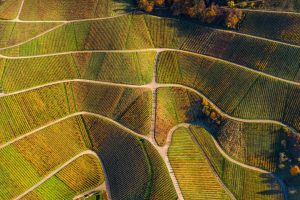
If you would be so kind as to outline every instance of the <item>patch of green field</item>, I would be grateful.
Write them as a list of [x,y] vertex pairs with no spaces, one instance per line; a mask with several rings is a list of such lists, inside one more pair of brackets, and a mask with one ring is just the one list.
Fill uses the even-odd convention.
[[[94,146],[98,153],[104,165],[110,186],[112,199],[154,199],[158,196],[162,195],[163,192],[168,191],[168,193],[163,195],[168,199],[176,198],[175,191],[169,177],[165,166],[160,157],[150,144],[132,135],[121,128],[113,124],[109,121],[87,116],[85,116],[86,125],[91,136]],[[161,169],[156,173],[155,169]],[[164,182],[158,182],[162,180]]]
[[0,19],[5,19],[7,20],[16,18],[19,11],[20,5],[21,7],[22,0],[8,0],[6,1],[1,1],[0,4]]
[[210,165],[206,158],[198,147],[193,141],[190,136],[188,129],[184,128],[178,128],[173,134],[172,138],[172,142],[168,150],[168,156],[183,195],[184,199],[197,199],[201,200],[208,199],[231,199],[227,193],[224,189],[223,186],[212,170],[213,170]]
[[12,139],[28,132],[45,124],[55,120],[63,117],[69,114],[65,92],[63,83],[51,86],[9,96],[5,96],[0,98],[0,111],[1,115],[0,120],[0,142],[4,143]]
[[199,96],[180,88],[159,88],[157,91],[157,102],[156,119],[155,136],[156,142],[160,145],[164,145],[166,141],[168,133],[172,127],[180,123],[194,121],[197,115],[197,112],[201,112],[198,107],[193,107],[193,104],[201,100]]
[[0,151],[0,175],[1,179],[0,184],[1,189],[0,198],[3,199],[12,199],[17,196],[24,192],[38,182],[41,178],[36,171],[32,165],[12,146],[8,146]]
[[78,111],[85,111],[99,114],[113,119],[133,130],[142,134],[148,134],[151,126],[151,115],[152,95],[151,90],[141,89],[135,89],[116,86],[109,86],[97,84],[85,83],[77,83],[57,84],[28,91],[14,95],[6,96],[0,98],[0,109],[1,113],[0,124],[0,142],[4,143],[25,133]]
[[149,165],[151,166],[152,180],[153,182],[151,187],[150,198],[148,198],[154,200],[158,199],[169,200],[173,200],[177,199],[177,195],[168,172],[166,165],[160,155],[153,147],[150,143],[146,141],[142,141],[145,149],[145,151],[149,159]]
[[210,161],[212,165],[220,177],[227,187],[234,195],[238,199],[282,199],[283,197],[280,186],[273,177],[269,174],[265,174],[244,168],[226,159],[222,155],[217,149],[211,137],[210,133],[205,130],[205,129],[200,127],[192,126],[191,129],[191,133],[194,140],[198,146],[203,151]]
[[272,79],[247,70],[242,69],[233,65],[210,59],[199,56],[192,56],[187,54],[172,52],[164,52],[160,54],[158,66],[158,81],[161,83],[173,83],[185,85],[195,89],[202,93],[206,96],[220,108],[225,112],[233,116],[249,119],[269,119],[279,121],[292,126],[299,130],[300,126],[299,108],[300,92],[300,87]]
[[[0,43],[0,47],[2,48],[18,44],[22,42],[24,42],[44,32],[61,24],[62,23],[44,23],[18,22],[9,22],[1,21],[0,24],[0,36],[1,34]],[[1,9],[1,4],[0,6],[0,11]],[[8,2],[10,1],[5,1]]]
[[51,82],[62,80],[80,78],[77,73],[76,66],[71,55],[65,55],[63,56],[57,56],[45,57],[22,59],[7,59],[4,66],[5,70],[3,76],[2,83],[3,91],[6,93],[28,88],[45,84]]
[[59,52],[82,50],[102,50],[125,49],[153,48],[152,42],[145,23],[143,15],[125,15],[120,17],[104,20],[96,20],[80,22],[75,22],[67,24],[40,37],[18,46],[3,50],[3,54],[15,56],[21,56],[54,53]]
[[86,135],[85,130],[81,130],[80,127],[83,123],[80,116],[69,118],[37,132],[14,143],[13,144],[20,154],[34,166],[38,173],[43,176],[49,173],[58,166],[79,153],[87,149],[84,138],[82,138]]
[[56,176],[71,188],[78,193],[82,193],[82,192],[90,190],[102,184],[105,180],[104,173],[101,165],[99,161],[99,159],[94,156],[90,155],[85,155],[81,157],[80,157],[59,172],[58,172]]
[[50,199],[48,200],[57,199],[71,199],[77,195],[89,190],[95,188],[100,185],[104,182],[104,175],[98,159],[93,156],[89,155],[85,155],[80,157],[73,162],[68,165],[60,171],[54,176],[53,176],[38,187],[26,195],[23,199]]
[[[103,17],[109,17],[115,15],[122,14],[128,12],[127,9],[132,9],[133,5],[135,2],[131,0],[111,1],[113,0],[103,0],[99,1],[95,0],[62,0],[58,1],[54,0],[49,0],[46,2],[42,0],[34,0],[30,1],[25,1],[21,14],[20,18],[23,20],[68,20],[83,19]],[[43,10],[43,12],[40,11]]]
[[43,200],[63,199],[71,199],[76,196],[76,192],[74,191],[69,187],[61,180],[58,177],[54,176],[53,176],[27,195],[22,199],[30,199],[35,198]]
[[140,85],[150,83],[152,79],[155,52],[138,52],[134,53],[80,53],[33,58],[19,59],[0,59],[0,77],[2,77],[2,87],[4,92],[7,93],[12,92],[61,80],[82,79],[94,80],[107,82],[131,84],[135,84]]

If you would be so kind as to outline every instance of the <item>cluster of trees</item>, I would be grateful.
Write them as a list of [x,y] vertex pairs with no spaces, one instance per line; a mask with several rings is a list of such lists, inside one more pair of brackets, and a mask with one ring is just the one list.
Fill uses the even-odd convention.
[[287,128],[283,128],[283,132],[285,133],[285,138],[281,140],[281,146],[282,146],[281,150],[279,154],[279,163],[278,167],[281,169],[288,167],[289,171],[292,176],[296,176],[300,174],[300,167],[299,169],[300,163],[300,136],[294,134]]
[[171,11],[173,15],[177,16],[179,15],[183,15],[198,19],[205,23],[223,22],[228,28],[237,29],[239,22],[243,19],[243,15],[242,11],[234,8],[226,7],[220,7],[217,1],[209,0],[167,0],[169,1],[161,0],[138,0],[138,7],[143,10],[149,13],[152,12],[155,7],[163,7],[166,9]]
[[221,125],[222,121],[224,121],[224,120],[223,116],[216,111],[213,106],[209,103],[207,99],[203,98],[202,101],[201,105],[203,106],[202,109],[203,114],[210,118],[210,120],[213,120],[211,121],[218,125]]

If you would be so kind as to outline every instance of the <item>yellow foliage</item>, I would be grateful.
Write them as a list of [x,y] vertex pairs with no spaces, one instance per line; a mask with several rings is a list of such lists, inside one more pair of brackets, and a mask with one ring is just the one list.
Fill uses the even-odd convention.
[[214,120],[218,117],[217,116],[216,112],[212,111],[210,114],[210,118],[213,120]]
[[162,6],[164,4],[165,0],[155,0],[154,2],[156,6]]
[[152,3],[148,3],[145,8],[145,10],[147,13],[151,13],[152,12],[154,8],[154,4]]
[[232,8],[235,6],[235,2],[233,1],[228,1],[228,6]]
[[204,106],[208,106],[209,104],[207,99],[203,98],[202,101],[202,105]]
[[300,174],[300,170],[299,166],[296,165],[294,166],[290,169],[290,172],[292,176],[296,176],[296,175]]
[[244,0],[241,4],[242,9],[243,8],[247,7],[248,3],[245,1]]
[[278,166],[278,168],[282,169],[286,166],[284,164],[280,163]]

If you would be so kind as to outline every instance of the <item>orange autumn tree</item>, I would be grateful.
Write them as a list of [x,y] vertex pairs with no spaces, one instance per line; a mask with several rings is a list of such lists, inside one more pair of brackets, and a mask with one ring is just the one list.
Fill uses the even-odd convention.
[[169,10],[175,16],[183,15],[201,20],[202,22],[210,24],[211,23],[223,21],[227,28],[236,29],[241,21],[243,17],[242,12],[237,10],[234,8],[223,8],[219,6],[212,1],[200,0],[170,0],[166,2],[165,0],[137,0],[138,6],[141,10],[143,10],[148,13],[151,13],[155,8],[165,6],[166,10]]
[[296,176],[300,174],[300,169],[298,165],[296,165],[292,167],[291,166],[290,173],[292,176]]

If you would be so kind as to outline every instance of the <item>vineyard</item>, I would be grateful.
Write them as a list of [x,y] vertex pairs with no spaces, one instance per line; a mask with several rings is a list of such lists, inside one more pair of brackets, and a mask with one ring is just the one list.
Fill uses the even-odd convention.
[[[126,200],[207,200],[298,200],[300,196],[300,20],[298,4],[285,1],[271,3],[267,1],[259,7],[244,7],[241,20],[236,29],[229,29],[219,23],[208,23],[196,17],[192,19],[184,15],[175,16],[166,10],[170,3],[148,0],[150,13],[140,11],[137,7],[146,2],[129,0],[0,0],[0,199],[51,200],[55,199]],[[237,1],[233,1],[231,6],[242,5]],[[213,11],[213,6],[204,12]],[[225,11],[229,7],[220,7]]]

